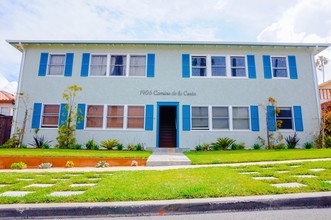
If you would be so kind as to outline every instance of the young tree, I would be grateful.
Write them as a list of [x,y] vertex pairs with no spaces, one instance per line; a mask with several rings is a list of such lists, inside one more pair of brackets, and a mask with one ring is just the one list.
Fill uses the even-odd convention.
[[317,68],[317,69],[323,73],[323,84],[325,81],[325,67],[328,63],[328,59],[327,58],[323,56],[319,56],[317,60],[316,59],[315,64]]
[[68,115],[67,116],[67,119],[63,121],[61,125],[58,130],[58,136],[56,139],[58,143],[55,147],[60,148],[72,148],[72,147],[76,142],[75,134],[76,128],[76,122],[77,120],[81,120],[78,115],[77,108],[75,101],[76,95],[77,97],[77,92],[82,91],[82,88],[76,85],[70,85],[63,93],[62,97],[65,101],[66,99],[66,104],[64,108],[65,110],[64,116]]

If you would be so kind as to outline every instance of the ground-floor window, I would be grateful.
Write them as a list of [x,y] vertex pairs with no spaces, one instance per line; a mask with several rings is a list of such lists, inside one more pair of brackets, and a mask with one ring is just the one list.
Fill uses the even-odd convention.
[[279,107],[280,111],[276,117],[277,122],[279,119],[281,122],[280,128],[278,129],[293,129],[293,121],[292,108],[290,107]]
[[243,106],[192,106],[192,116],[191,118],[192,130],[250,130],[250,116],[249,107]]
[[59,119],[59,115],[60,105],[56,104],[45,104],[43,105],[42,120],[41,127],[44,128],[56,128],[58,127]]

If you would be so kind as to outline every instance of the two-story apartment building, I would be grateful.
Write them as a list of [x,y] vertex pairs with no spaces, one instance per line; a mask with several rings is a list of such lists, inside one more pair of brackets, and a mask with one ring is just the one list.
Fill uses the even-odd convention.
[[[249,146],[257,142],[257,136],[266,137],[267,126],[272,130],[277,119],[284,121],[278,131],[285,136],[292,135],[295,131],[301,139],[301,143],[312,140],[319,127],[320,121],[319,99],[314,61],[314,56],[328,47],[328,44],[274,43],[183,42],[120,41],[7,41],[23,53],[22,63],[19,79],[18,92],[26,94],[29,98],[29,115],[24,143],[30,143],[36,127],[50,140],[56,140],[58,127],[66,117],[62,93],[70,85],[76,84],[84,89],[76,97],[78,109],[85,120],[78,121],[76,135],[78,143],[83,143],[92,138],[97,141],[115,138],[124,144],[133,143],[142,143],[147,147],[162,147],[193,148],[197,145],[214,141],[219,137],[230,137]],[[18,102],[14,126],[19,126],[23,119],[24,111],[22,103]],[[276,117],[271,106],[266,107],[268,97],[274,97],[280,108],[280,112]]]

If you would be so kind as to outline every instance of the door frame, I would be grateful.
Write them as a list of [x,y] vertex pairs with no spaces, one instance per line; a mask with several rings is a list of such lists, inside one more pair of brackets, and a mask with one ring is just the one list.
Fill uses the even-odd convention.
[[163,106],[172,106],[176,107],[176,148],[180,147],[179,146],[179,102],[157,102],[157,117],[156,134],[156,148],[159,148],[159,134],[160,116],[160,107]]

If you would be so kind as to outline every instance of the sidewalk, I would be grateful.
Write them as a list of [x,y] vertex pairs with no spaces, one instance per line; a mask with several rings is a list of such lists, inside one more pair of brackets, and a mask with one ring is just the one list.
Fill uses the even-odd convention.
[[111,167],[105,168],[85,167],[63,168],[38,169],[26,169],[20,170],[4,169],[0,169],[0,173],[9,172],[104,172],[109,171],[107,172],[124,171],[130,171],[153,170],[160,170],[183,169],[188,169],[206,167],[222,167],[231,166],[229,167],[237,166],[260,165],[275,164],[294,163],[307,162],[326,161],[330,161],[331,158],[321,158],[319,159],[307,159],[297,160],[275,161],[252,162],[240,163],[236,163],[218,164],[196,165],[189,165],[167,166],[160,166],[148,167],[144,166],[130,167]]
[[82,217],[86,218],[101,217],[136,216],[147,216],[189,214],[208,212],[232,212],[239,211],[295,209],[320,208],[327,208],[331,207],[331,192],[319,192],[317,193],[307,193],[291,194],[271,195],[255,196],[235,197],[217,198],[195,199],[170,200],[152,201],[120,202],[94,203],[80,203],[36,204],[22,204],[0,205],[0,219],[33,218],[59,218]]

